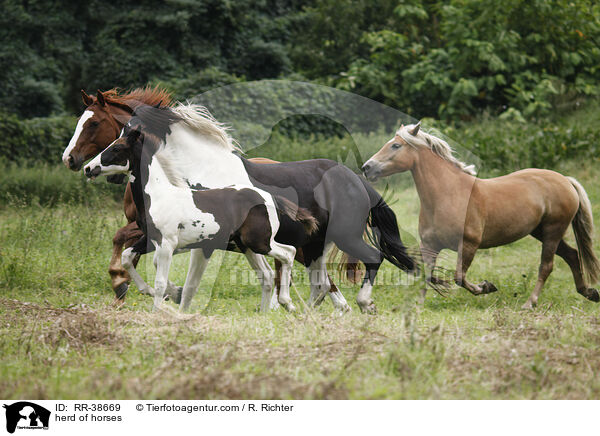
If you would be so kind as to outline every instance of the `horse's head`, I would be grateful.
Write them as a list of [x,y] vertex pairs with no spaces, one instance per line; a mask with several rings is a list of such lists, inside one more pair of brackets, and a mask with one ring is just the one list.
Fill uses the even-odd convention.
[[[374,181],[381,177],[385,177],[395,173],[407,171],[413,168],[417,158],[418,150],[407,142],[400,134],[399,130],[391,140],[390,140],[374,155],[362,166],[362,171],[369,180]],[[419,133],[420,123],[414,126],[407,126],[410,135],[415,136]],[[401,129],[406,129],[403,125]]]
[[73,136],[63,154],[62,159],[65,165],[70,169],[75,171],[79,170],[84,162],[97,155],[117,138],[123,125],[129,119],[131,110],[121,105],[109,104],[102,92],[98,91],[96,97],[88,95],[82,90],[82,96],[86,109],[79,119]]
[[111,176],[129,173],[134,167],[136,159],[140,157],[140,152],[143,142],[143,134],[139,127],[132,127],[129,123],[124,127],[121,135],[84,167],[84,172],[87,177],[92,179],[100,175]]

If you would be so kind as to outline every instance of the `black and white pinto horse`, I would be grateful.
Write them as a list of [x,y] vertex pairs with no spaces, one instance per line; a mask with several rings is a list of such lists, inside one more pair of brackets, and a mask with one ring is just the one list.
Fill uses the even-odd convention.
[[[306,210],[298,207],[285,198],[275,197],[260,189],[251,186],[233,185],[226,188],[198,189],[181,183],[181,179],[170,177],[172,170],[170,162],[164,161],[156,151],[160,141],[149,133],[125,125],[123,134],[89,164],[84,172],[91,178],[101,175],[109,176],[129,172],[134,200],[139,211],[148,211],[140,216],[147,231],[143,239],[123,254],[123,264],[141,291],[154,297],[154,307],[158,308],[164,300],[171,260],[175,250],[180,248],[191,249],[190,263],[180,305],[182,311],[187,310],[197,289],[208,259],[215,249],[226,249],[232,242],[243,251],[250,250],[254,253],[273,257],[282,263],[282,273],[279,297],[279,303],[289,310],[294,310],[289,293],[290,276],[296,250],[294,246],[280,243],[275,240],[283,216],[305,227],[295,237],[295,242],[301,242],[317,229],[316,219]],[[150,288],[141,278],[133,266],[133,257],[147,250],[148,237],[156,250],[154,262],[157,271],[154,289]],[[263,298],[263,305],[269,302],[270,294]],[[264,305],[261,310],[269,310]]]
[[[414,271],[418,266],[408,254],[400,238],[395,215],[379,194],[363,179],[346,167],[331,160],[321,159],[265,165],[255,164],[241,157],[226,130],[202,106],[191,104],[179,104],[172,108],[138,107],[127,127],[156,137],[158,145],[149,158],[168,162],[169,176],[176,185],[207,188],[223,188],[231,185],[254,186],[278,197],[282,197],[308,211],[317,220],[318,230],[307,237],[302,225],[283,215],[276,242],[302,247],[311,285],[310,304],[318,304],[326,294],[330,295],[335,306],[342,311],[349,309],[343,295],[331,296],[325,261],[327,249],[333,244],[346,253],[361,260],[366,265],[366,273],[356,300],[362,311],[375,312],[375,306],[371,298],[373,284],[378,270],[384,258],[405,271]],[[102,154],[85,167],[86,174],[93,175],[102,164]],[[263,275],[268,277],[268,265],[263,267],[259,256],[252,258],[247,256],[253,268],[265,271]],[[136,256],[148,250],[138,244],[124,252],[124,257]],[[127,162],[117,162],[116,170],[128,172]],[[363,241],[363,234],[370,229],[370,239],[375,247]],[[142,226],[147,236],[152,230],[153,223],[149,222]],[[197,268],[203,270],[208,259],[204,257]],[[263,282],[263,300],[269,284]],[[153,207],[147,202],[144,209]],[[262,301],[261,308],[269,304]]]

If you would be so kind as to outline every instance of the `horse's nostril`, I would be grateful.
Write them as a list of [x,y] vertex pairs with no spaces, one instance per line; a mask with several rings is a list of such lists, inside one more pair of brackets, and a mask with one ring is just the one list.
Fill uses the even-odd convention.
[[362,166],[362,171],[365,172],[366,172],[371,168],[370,164],[366,163]]

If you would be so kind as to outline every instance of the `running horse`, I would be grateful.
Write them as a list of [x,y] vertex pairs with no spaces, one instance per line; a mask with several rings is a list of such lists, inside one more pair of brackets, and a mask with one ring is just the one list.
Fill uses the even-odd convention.
[[[318,230],[301,242],[289,243],[299,237],[305,238],[303,233],[288,224],[282,225],[275,241],[303,248],[304,264],[309,274],[311,289],[309,304],[314,304],[329,291],[325,258],[328,248],[334,244],[342,251],[362,261],[366,268],[364,279],[357,296],[357,303],[363,312],[373,313],[376,309],[371,297],[372,290],[377,272],[384,259],[404,271],[415,271],[417,266],[402,244],[395,214],[378,193],[363,179],[346,167],[332,160],[320,159],[264,165],[251,162],[235,152],[234,142],[222,125],[215,120],[203,106],[180,103],[173,107],[154,107],[145,105],[137,108],[127,125],[152,135],[159,144],[151,157],[169,163],[173,171],[168,171],[175,184],[206,189],[216,189],[236,185],[252,186],[265,191],[274,196],[284,198],[306,210],[317,220]],[[97,157],[84,168],[88,178],[101,171],[102,159]],[[128,258],[145,253],[148,248],[137,243],[125,252]],[[367,244],[362,238],[366,231],[374,246]],[[119,171],[129,172],[124,159]],[[153,203],[147,201],[144,206],[150,209],[150,215]],[[146,233],[150,233],[151,224],[147,223]]]
[[[95,157],[119,137],[121,131],[135,109],[141,105],[168,107],[172,105],[172,95],[158,86],[153,88],[147,87],[135,89],[128,93],[120,94],[114,89],[103,92],[98,90],[96,98],[81,90],[82,98],[86,108],[79,119],[73,136],[63,153],[62,160],[67,167],[74,171],[80,170],[83,163]],[[118,302],[124,301],[128,287],[129,277],[121,262],[122,249],[132,246],[144,235],[136,223],[137,211],[131,191],[131,187],[128,182],[125,192],[123,204],[128,224],[118,230],[113,239],[113,251],[109,268],[111,284]],[[349,308],[343,296],[329,276],[330,289],[329,294],[336,307]],[[357,277],[358,261],[349,257],[344,264],[349,280]],[[169,282],[166,292],[177,301],[182,289]],[[281,278],[281,264],[276,260],[275,290],[279,290],[279,285]],[[263,164],[278,163],[267,158],[253,158],[248,161]],[[108,176],[109,181],[119,183],[123,180],[122,175]],[[304,262],[302,249],[297,249],[296,258],[300,263]],[[261,262],[266,274],[270,275],[267,264]],[[136,265],[139,258],[135,258],[134,265]],[[274,307],[277,300],[274,294]],[[265,277],[258,277],[261,282]]]
[[[232,242],[244,252],[250,250],[256,254],[269,255],[282,263],[281,289],[278,298],[280,304],[290,311],[295,310],[289,295],[291,271],[297,245],[302,245],[317,228],[317,221],[307,210],[300,208],[285,198],[271,195],[264,191],[249,185],[232,185],[222,188],[209,189],[188,184],[179,175],[178,162],[170,159],[168,154],[160,153],[161,140],[140,124],[132,124],[133,119],[123,128],[123,134],[84,168],[86,176],[92,178],[102,175],[130,174],[131,187],[138,214],[138,224],[144,231],[144,237],[123,252],[123,264],[141,291],[154,296],[154,309],[161,306],[165,294],[169,269],[175,248],[191,248],[190,263],[180,305],[181,312],[187,310],[196,291],[208,260],[215,249],[227,249]],[[141,278],[133,266],[132,253],[145,253],[156,248],[155,263],[157,273],[153,290]],[[265,288],[261,304],[261,311],[268,311],[271,297],[271,288]],[[274,238],[281,232],[288,236],[278,241]]]
[[[466,273],[478,249],[501,246],[531,235],[542,243],[541,261],[535,288],[522,308],[530,309],[536,306],[541,291],[552,269],[555,253],[563,258],[571,269],[577,292],[591,301],[600,302],[599,291],[588,286],[597,282],[600,274],[600,264],[593,250],[593,221],[591,204],[583,187],[577,180],[546,169],[525,169],[504,176],[488,179],[475,178],[473,169],[457,159],[447,142],[423,131],[419,124],[402,126],[391,139],[362,166],[365,177],[372,181],[398,172],[411,171],[421,203],[419,222],[422,255],[425,263],[429,281],[432,286],[445,285],[444,281],[433,276],[437,256],[442,249],[450,249],[458,252],[455,282],[476,296],[498,290],[491,282],[484,281],[478,285],[467,281]],[[570,246],[563,238],[571,223],[577,244],[577,249]]]

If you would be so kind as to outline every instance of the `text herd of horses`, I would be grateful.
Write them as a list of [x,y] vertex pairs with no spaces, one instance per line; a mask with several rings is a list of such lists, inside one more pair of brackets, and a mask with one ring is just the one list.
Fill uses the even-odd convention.
[[[477,249],[504,245],[530,235],[541,241],[542,251],[537,283],[524,308],[533,308],[552,269],[555,253],[564,259],[571,269],[577,292],[592,301],[599,302],[598,290],[589,287],[599,279],[600,265],[592,249],[593,222],[591,204],[583,187],[574,179],[545,169],[526,169],[492,179],[476,179],[471,168],[456,158],[446,141],[423,131],[419,124],[404,126],[361,168],[370,181],[399,172],[411,171],[421,203],[419,221],[420,253],[413,258],[402,244],[394,212],[366,180],[335,161],[323,159],[280,163],[265,158],[245,159],[225,127],[199,105],[172,102],[170,94],[159,88],[140,88],[124,94],[111,90],[91,96],[81,91],[86,108],[62,157],[65,165],[76,172],[89,160],[83,171],[87,177],[107,176],[111,182],[120,183],[129,176],[123,204],[128,224],[117,231],[109,270],[117,300],[124,301],[130,277],[142,292],[153,296],[156,308],[168,297],[179,303],[182,311],[188,308],[214,249],[242,251],[257,274],[262,286],[261,311],[282,305],[288,310],[295,310],[289,292],[293,259],[305,264],[310,277],[310,305],[317,305],[327,296],[340,312],[351,308],[326,271],[326,254],[333,243],[346,254],[344,264],[351,277],[361,261],[366,269],[356,301],[363,312],[375,312],[371,294],[375,278],[383,258],[407,272],[423,271],[427,282],[422,289],[424,298],[427,284],[438,290],[451,284],[435,275],[436,258],[443,248],[458,252],[454,281],[476,296],[498,290],[491,282],[472,283],[465,277]],[[169,282],[168,273],[175,250],[191,249],[189,270],[183,289]],[[140,256],[153,250],[156,275],[154,287],[147,285],[135,268]],[[571,223],[578,249],[569,246],[563,238]],[[264,256],[275,258],[275,274]]]

